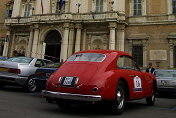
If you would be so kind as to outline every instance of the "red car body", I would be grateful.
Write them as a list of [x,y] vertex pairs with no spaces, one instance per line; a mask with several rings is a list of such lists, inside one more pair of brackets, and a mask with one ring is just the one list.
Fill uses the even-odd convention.
[[[66,60],[64,64],[54,73],[50,77],[47,82],[47,87],[46,91],[43,91],[43,95],[47,97],[52,97],[61,100],[68,100],[91,101],[113,101],[117,99],[117,98],[121,100],[124,93],[124,100],[122,104],[125,104],[126,100],[131,100],[144,98],[148,98],[147,103],[153,105],[156,91],[156,79],[154,75],[141,71],[135,63],[133,57],[126,53],[121,51],[103,50],[88,50],[86,51],[81,51],[75,54]],[[77,58],[77,56],[82,56],[82,54],[99,54],[104,55],[104,58],[99,61],[88,61],[90,60],[78,61],[71,59],[73,58]],[[64,79],[69,80],[65,84],[67,85],[70,80],[74,83],[72,86],[62,86]],[[122,94],[118,92],[117,87],[120,80],[123,85],[122,90],[121,89]],[[115,109],[117,114],[122,113],[124,108],[119,109]],[[78,78],[75,81],[74,78]],[[127,67],[130,65],[132,67]]]

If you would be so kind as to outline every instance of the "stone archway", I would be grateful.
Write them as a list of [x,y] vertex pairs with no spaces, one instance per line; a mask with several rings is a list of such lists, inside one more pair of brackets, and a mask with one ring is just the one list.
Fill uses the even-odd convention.
[[44,43],[46,44],[45,49],[45,59],[48,59],[53,61],[58,62],[60,58],[61,46],[61,38],[62,40],[61,35],[57,30],[50,30],[47,34],[45,38]]

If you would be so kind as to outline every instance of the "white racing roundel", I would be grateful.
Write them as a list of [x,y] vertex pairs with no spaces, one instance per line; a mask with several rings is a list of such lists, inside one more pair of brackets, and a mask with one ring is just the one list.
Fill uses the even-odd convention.
[[141,92],[142,90],[142,85],[141,78],[137,76],[135,77],[134,78],[134,92]]

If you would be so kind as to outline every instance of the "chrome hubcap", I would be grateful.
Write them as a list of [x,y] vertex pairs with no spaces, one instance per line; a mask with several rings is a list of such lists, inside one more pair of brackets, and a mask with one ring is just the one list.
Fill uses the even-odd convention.
[[155,98],[155,94],[153,90],[152,91],[152,100],[153,102]]
[[123,107],[124,101],[124,97],[123,90],[118,90],[116,95],[117,97],[117,101],[118,107],[117,105],[118,109],[121,109]]
[[36,85],[34,80],[32,79],[30,79],[28,83],[28,87],[30,91],[34,91],[36,89]]

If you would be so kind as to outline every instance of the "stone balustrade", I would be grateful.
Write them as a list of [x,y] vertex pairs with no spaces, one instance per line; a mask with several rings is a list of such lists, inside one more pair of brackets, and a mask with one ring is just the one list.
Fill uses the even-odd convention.
[[37,15],[33,15],[29,17],[20,17],[8,18],[5,20],[5,24],[8,25],[21,25],[35,23],[46,23],[63,22],[67,21],[66,22],[70,21],[77,22],[98,22],[115,21],[119,21],[117,22],[124,21],[125,19],[125,14],[117,12],[108,12],[98,13],[92,12],[90,13],[80,13],[82,14],[74,13],[70,13],[54,14],[49,14]]

